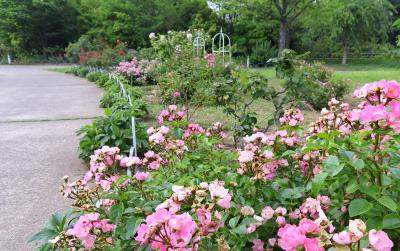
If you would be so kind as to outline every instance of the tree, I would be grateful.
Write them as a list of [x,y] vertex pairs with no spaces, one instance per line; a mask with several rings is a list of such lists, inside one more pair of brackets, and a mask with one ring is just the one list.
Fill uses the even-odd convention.
[[46,48],[59,48],[63,49],[69,42],[77,37],[76,25],[78,13],[69,4],[67,0],[39,0],[35,1],[31,0],[12,1],[4,0],[0,0],[0,8],[2,11],[2,15],[0,19],[0,40],[10,48],[13,52],[29,52],[39,54],[48,54]]
[[327,37],[332,41],[338,43],[342,49],[342,64],[347,64],[349,51],[352,48],[370,43],[381,43],[386,42],[388,32],[390,25],[390,21],[392,6],[389,1],[385,0],[320,0],[318,8],[314,8],[309,14],[305,23],[306,28],[309,32],[304,36],[311,36],[310,40],[317,40],[321,41]]
[[279,50],[278,54],[280,55],[285,48],[289,48],[290,36],[289,32],[292,24],[298,17],[304,13],[310,5],[316,1],[314,0],[272,0],[273,5],[277,10],[280,24],[279,41]]
[[206,0],[145,0],[147,1],[139,0],[74,0],[74,7],[79,10],[81,16],[80,21],[85,30],[85,34],[99,38],[103,38],[114,44],[117,40],[126,41],[131,48],[137,48],[147,46],[149,43],[148,37],[149,33],[154,32],[165,33],[169,30],[185,30],[189,28],[193,20],[197,17],[206,20],[212,17],[212,12],[208,7]]

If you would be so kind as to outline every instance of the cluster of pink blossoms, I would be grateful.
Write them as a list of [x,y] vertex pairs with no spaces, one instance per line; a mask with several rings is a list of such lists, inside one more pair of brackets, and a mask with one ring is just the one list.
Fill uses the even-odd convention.
[[[111,233],[117,226],[113,224],[110,224],[108,219],[100,219],[100,213],[91,213],[84,215],[80,216],[78,220],[74,223],[71,229],[67,230],[66,234],[75,238],[69,241],[70,246],[74,246],[76,239],[79,239],[82,243],[85,249],[91,250],[95,245],[96,238],[100,236],[105,233]],[[113,240],[111,235],[104,240],[108,243],[112,245]],[[104,238],[103,236],[100,238]]]
[[[274,209],[268,206],[263,209],[260,216],[254,215],[253,217],[259,222],[250,230],[255,231],[255,228],[276,216],[275,222],[280,226],[281,226],[277,234],[278,238],[271,238],[267,241],[270,248],[266,250],[271,250],[277,244],[284,250],[291,251],[295,251],[299,248],[303,248],[307,251],[319,251],[324,250],[321,245],[319,238],[321,231],[328,227],[329,231],[333,232],[334,228],[329,222],[324,212],[323,208],[329,208],[330,204],[330,199],[326,196],[322,196],[318,195],[317,199],[309,198],[303,203],[301,207],[293,212],[288,213],[286,208],[280,207]],[[264,242],[256,238],[253,242],[253,251],[260,251],[264,250]],[[287,216],[291,219],[300,219],[299,225],[288,224],[285,217]],[[308,218],[310,216],[312,220]]]
[[184,118],[185,114],[186,114],[184,109],[180,110],[179,111],[176,105],[169,105],[167,110],[162,110],[160,113],[158,117],[158,122],[161,124],[165,122],[165,121],[169,122],[176,121],[180,121]]
[[303,174],[306,175],[310,174],[310,172],[314,175],[316,175],[321,172],[322,168],[321,164],[322,162],[325,158],[326,157],[322,155],[320,151],[309,151],[311,152],[303,153],[297,153],[293,155],[294,158],[298,160],[299,166],[300,169]]
[[302,113],[299,109],[287,109],[289,110],[285,110],[283,117],[282,117],[279,119],[280,123],[285,124],[287,124],[291,126],[295,126],[299,123],[304,121],[304,117]]
[[[143,160],[137,157],[126,157],[122,158],[120,163],[121,167],[134,168],[135,171],[134,178],[139,181],[145,181],[148,177],[150,174],[147,170],[155,170],[159,169],[162,165],[166,165],[168,161],[164,159],[158,154],[153,151],[149,151],[144,154]],[[145,171],[140,171],[140,170],[144,170]]]
[[355,130],[369,130],[374,123],[378,123],[378,127],[390,127],[399,133],[400,129],[400,84],[393,80],[389,81],[383,80],[367,84],[353,92],[353,97],[366,99],[358,105],[358,109],[349,110],[349,104],[345,103],[340,104],[336,99],[332,99],[329,103],[329,110],[325,108],[321,111],[322,117],[318,119],[315,123],[312,123],[309,129],[309,133],[313,134],[329,130],[338,130],[343,134],[349,134]]
[[158,62],[157,60],[149,60],[143,59],[139,61],[135,58],[134,58],[129,62],[120,62],[118,66],[116,68],[116,72],[129,78],[134,76],[137,80],[142,81],[146,81],[148,77],[148,74],[152,72]]
[[360,98],[365,98],[367,101],[360,104],[360,110],[359,117],[363,123],[369,123],[378,121],[385,120],[384,125],[393,128],[395,131],[400,132],[400,84],[393,80],[390,81],[383,80],[367,84],[360,88],[354,91],[353,97]]
[[191,242],[196,231],[197,225],[189,213],[177,214],[171,212],[165,209],[160,209],[145,218],[145,223],[140,225],[137,235],[135,239],[143,245],[150,243],[150,247],[155,250],[158,249],[162,251],[172,250],[187,251],[194,249],[187,247]]
[[104,191],[108,191],[111,187],[112,183],[118,179],[118,176],[114,175],[108,175],[107,172],[110,169],[115,168],[119,166],[119,162],[123,157],[119,154],[120,150],[118,147],[112,147],[104,146],[100,149],[97,149],[91,157],[90,164],[90,170],[84,175],[83,182],[85,185],[94,178],[96,184],[101,186]]
[[169,128],[165,126],[160,126],[162,127],[156,128],[151,127],[147,129],[147,133],[149,136],[149,141],[151,144],[158,145],[164,144],[166,139],[166,135],[168,134],[170,130]]
[[276,136],[272,134],[270,135],[266,135],[260,132],[257,132],[252,135],[244,137],[244,140],[246,144],[243,150],[239,151],[239,159],[240,167],[237,171],[241,174],[248,173],[252,173],[252,180],[258,180],[271,181],[276,175],[278,168],[284,166],[288,166],[287,160],[283,159],[274,159],[274,155],[272,151],[268,150],[264,150],[264,146],[269,146],[273,145],[276,138]]
[[192,135],[197,134],[201,134],[206,132],[200,125],[195,123],[192,123],[188,125],[183,134],[184,138],[188,138]]
[[[335,229],[325,214],[329,209],[331,203],[329,197],[319,195],[316,199],[312,198],[308,198],[299,208],[293,211],[288,214],[289,218],[293,220],[298,218],[299,224],[287,224],[284,217],[287,212],[285,208],[279,207],[275,210],[268,206],[262,210],[261,217],[254,215],[253,217],[262,224],[266,221],[270,219],[275,215],[277,216],[276,222],[281,226],[277,234],[278,239],[274,238],[269,239],[267,245],[270,247],[265,250],[271,250],[277,243],[282,250],[291,251],[301,250],[310,251],[322,251],[326,249],[325,245],[331,246],[331,243],[341,246],[349,246],[352,244],[359,245],[360,240],[367,235],[365,223],[361,219],[350,220],[348,229],[339,233],[334,233]],[[363,251],[390,251],[394,245],[385,232],[373,229],[368,232],[369,245],[368,248],[363,248]],[[264,251],[264,242],[256,238],[253,242],[253,251]],[[255,211],[247,210],[253,213]]]
[[330,198],[327,196],[322,195],[318,195],[317,198],[310,198],[312,197],[307,198],[305,202],[297,209],[296,209],[290,213],[289,214],[289,218],[292,219],[309,218],[316,219],[321,218],[322,211],[323,212],[327,212],[330,210],[331,202]]
[[357,131],[366,129],[364,125],[360,123],[360,114],[361,110],[357,109],[350,110],[350,105],[347,103],[341,103],[333,97],[328,103],[329,109],[324,108],[320,111],[322,116],[318,118],[315,122],[311,123],[308,132],[311,136],[318,133],[335,130],[340,132],[342,136],[343,135],[349,135],[352,131],[357,130]]
[[128,77],[138,77],[143,73],[143,69],[139,66],[138,60],[135,58],[134,58],[129,62],[120,62],[116,69],[117,72]]
[[[202,237],[216,232],[223,225],[222,215],[217,211],[215,207],[205,203],[209,198],[208,203],[215,203],[224,209],[229,208],[231,197],[229,190],[224,187],[222,182],[216,181],[210,184],[202,182],[197,189],[193,187],[186,188],[182,186],[172,186],[173,193],[171,197],[157,207],[154,213],[146,217],[145,223],[141,224],[135,239],[143,245],[150,245],[151,249],[189,251],[197,250],[198,244]],[[199,223],[195,222],[190,214],[186,212],[181,214],[178,214],[182,204],[187,201],[191,201],[191,206],[196,212]]]
[[208,67],[215,67],[216,63],[216,58],[215,54],[210,53],[205,55],[204,54],[204,59],[206,59],[208,64]]
[[[353,243],[357,243],[359,241],[367,234],[366,230],[366,226],[363,221],[359,219],[351,220],[349,222],[348,230],[343,231],[339,233],[333,234],[332,240],[336,243],[340,245],[349,245]],[[368,234],[369,243],[371,247],[378,251],[390,251],[394,245],[392,241],[390,240],[388,236],[384,231],[372,229]],[[369,251],[372,249],[364,248],[363,251]]]
[[214,136],[219,137],[223,139],[227,137],[227,135],[222,129],[222,124],[219,122],[215,122],[211,127],[206,130],[206,135],[209,136]]
[[178,139],[171,139],[167,136],[170,131],[169,127],[164,126],[162,126],[158,128],[154,128],[152,127],[148,128],[147,132],[149,135],[149,141],[153,146],[160,147],[164,150],[168,152],[170,152],[174,154],[180,159],[183,157],[183,153],[188,150],[188,148],[185,144],[185,141]]

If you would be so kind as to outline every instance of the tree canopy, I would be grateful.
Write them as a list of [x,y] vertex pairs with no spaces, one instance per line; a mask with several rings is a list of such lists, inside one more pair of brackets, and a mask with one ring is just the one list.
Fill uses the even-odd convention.
[[0,0],[0,50],[15,53],[36,54],[63,53],[63,49],[70,43],[76,41],[83,35],[89,38],[103,40],[115,45],[118,41],[126,42],[129,48],[138,49],[149,46],[148,33],[165,33],[169,30],[186,30],[190,28],[200,28],[212,35],[222,27],[232,38],[235,55],[251,55],[272,54],[287,48],[292,48],[302,52],[311,51],[312,56],[333,53],[343,53],[344,64],[349,52],[358,49],[371,50],[380,46],[395,45],[400,28],[399,14],[400,0],[250,0],[246,1],[234,0],[100,0],[22,0],[18,1]]

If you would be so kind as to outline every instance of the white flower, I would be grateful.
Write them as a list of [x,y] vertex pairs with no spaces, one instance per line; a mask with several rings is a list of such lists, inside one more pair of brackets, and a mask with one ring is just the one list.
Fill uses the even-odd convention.
[[252,207],[248,206],[244,206],[240,209],[242,210],[240,211],[242,215],[247,216],[254,215],[254,209]]
[[328,114],[329,112],[330,111],[325,108],[324,107],[321,111],[321,114],[324,115]]
[[364,236],[366,231],[366,227],[365,223],[361,220],[360,219],[356,219],[354,220],[350,220],[349,223],[349,230],[351,234],[352,241],[355,242],[359,240]]
[[57,243],[60,239],[60,236],[56,236],[55,238],[48,241],[48,242],[53,244]]
[[153,32],[149,34],[149,38],[151,39],[155,39],[156,37],[155,33]]

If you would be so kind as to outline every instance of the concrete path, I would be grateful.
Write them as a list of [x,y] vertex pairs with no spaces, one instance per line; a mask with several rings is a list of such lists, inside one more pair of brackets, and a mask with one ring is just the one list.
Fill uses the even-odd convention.
[[85,171],[85,166],[78,158],[78,139],[75,135],[75,131],[83,125],[89,124],[94,117],[102,115],[102,111],[98,106],[102,91],[84,79],[61,73],[46,71],[52,66],[0,66],[0,251],[9,251],[33,250],[33,247],[26,244],[30,236],[42,228],[47,219],[56,211],[65,211],[68,207],[69,201],[62,198],[58,192],[58,188],[62,181],[62,177],[67,174],[72,177],[77,177]]

